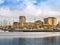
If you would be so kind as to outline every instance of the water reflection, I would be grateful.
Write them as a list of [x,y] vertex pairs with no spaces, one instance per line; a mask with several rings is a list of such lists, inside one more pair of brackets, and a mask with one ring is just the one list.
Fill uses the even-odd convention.
[[44,45],[58,45],[58,38],[56,37],[48,37],[50,38],[46,38],[42,39],[44,40]]
[[16,38],[4,39],[0,39],[0,45],[60,45],[60,37],[50,37],[48,38]]
[[26,39],[25,37],[25,39],[21,39],[20,37],[19,42],[23,42],[19,44],[24,45],[56,45],[60,44],[60,43],[58,43],[60,40],[58,40],[58,37],[51,37],[47,38],[37,38],[29,39],[31,38]]

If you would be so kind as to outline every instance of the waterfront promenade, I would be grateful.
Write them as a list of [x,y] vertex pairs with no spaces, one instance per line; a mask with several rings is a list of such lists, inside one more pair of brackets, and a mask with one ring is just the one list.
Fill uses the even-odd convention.
[[51,37],[56,36],[60,36],[60,32],[0,32],[0,38],[38,38]]

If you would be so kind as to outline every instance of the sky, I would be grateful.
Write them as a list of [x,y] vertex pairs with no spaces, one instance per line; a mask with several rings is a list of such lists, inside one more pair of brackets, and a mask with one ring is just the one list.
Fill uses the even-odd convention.
[[13,17],[15,21],[18,21],[20,15],[21,16],[26,16],[28,22],[29,21],[34,21],[34,19],[35,17],[37,21],[38,20],[40,19],[41,20],[47,17],[54,17],[58,18],[59,21],[60,17],[60,0],[0,0],[0,20],[2,20],[8,18],[9,21],[13,20]]

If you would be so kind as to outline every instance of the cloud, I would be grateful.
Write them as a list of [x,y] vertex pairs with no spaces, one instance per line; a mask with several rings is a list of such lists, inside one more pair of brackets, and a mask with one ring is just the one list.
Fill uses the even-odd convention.
[[[31,8],[28,7],[24,10],[23,11],[17,10],[10,10],[9,8],[5,7],[4,8],[0,8],[0,15],[1,15],[9,17],[17,17],[22,15],[27,16],[36,16],[44,17],[45,15],[48,16],[59,16],[60,14],[60,12],[58,11],[51,10],[45,9],[45,10],[40,8],[38,9],[34,7],[29,7]],[[43,15],[44,16],[42,16],[42,15]]]
[[[42,19],[43,18],[51,16],[59,18],[58,17],[60,14],[60,10],[59,12],[60,6],[59,8],[60,2],[59,4],[60,1],[58,0],[6,0],[8,1],[4,0],[6,1],[2,3],[2,6],[0,6],[0,15],[10,17],[15,17],[16,18],[22,15],[26,16],[27,17],[32,17],[30,18],[34,17]],[[28,19],[31,20],[33,19]],[[1,4],[0,3],[0,5],[1,5]]]

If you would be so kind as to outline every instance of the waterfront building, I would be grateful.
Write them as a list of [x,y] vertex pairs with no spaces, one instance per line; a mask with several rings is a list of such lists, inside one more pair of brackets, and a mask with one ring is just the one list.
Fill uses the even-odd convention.
[[47,17],[49,18],[44,18],[44,24],[52,25],[53,27],[57,26],[58,22],[57,18],[53,17]]
[[36,22],[35,20],[35,25],[37,29],[38,29],[43,27],[43,22],[41,20],[37,20]]
[[29,22],[25,24],[26,29],[34,29],[35,28],[35,24],[31,22]]
[[43,27],[44,30],[51,30],[52,28],[52,26],[48,24],[44,24]]
[[19,23],[18,22],[14,22],[13,25],[14,30],[15,29],[19,28]]
[[24,16],[20,16],[19,18],[19,22],[22,23],[26,23],[26,17]]
[[11,25],[10,25],[8,25],[6,29],[11,30],[12,32],[13,28]]
[[53,17],[44,18],[44,23],[43,25],[43,21],[39,20],[35,21],[34,23],[30,22],[26,22],[26,17],[24,16],[20,16],[19,18],[19,22],[14,22],[13,24],[13,28],[16,29],[40,29],[49,30],[55,28],[57,26],[58,22],[57,18]]
[[24,16],[20,16],[19,18],[20,28],[23,28],[26,22],[26,17]]

